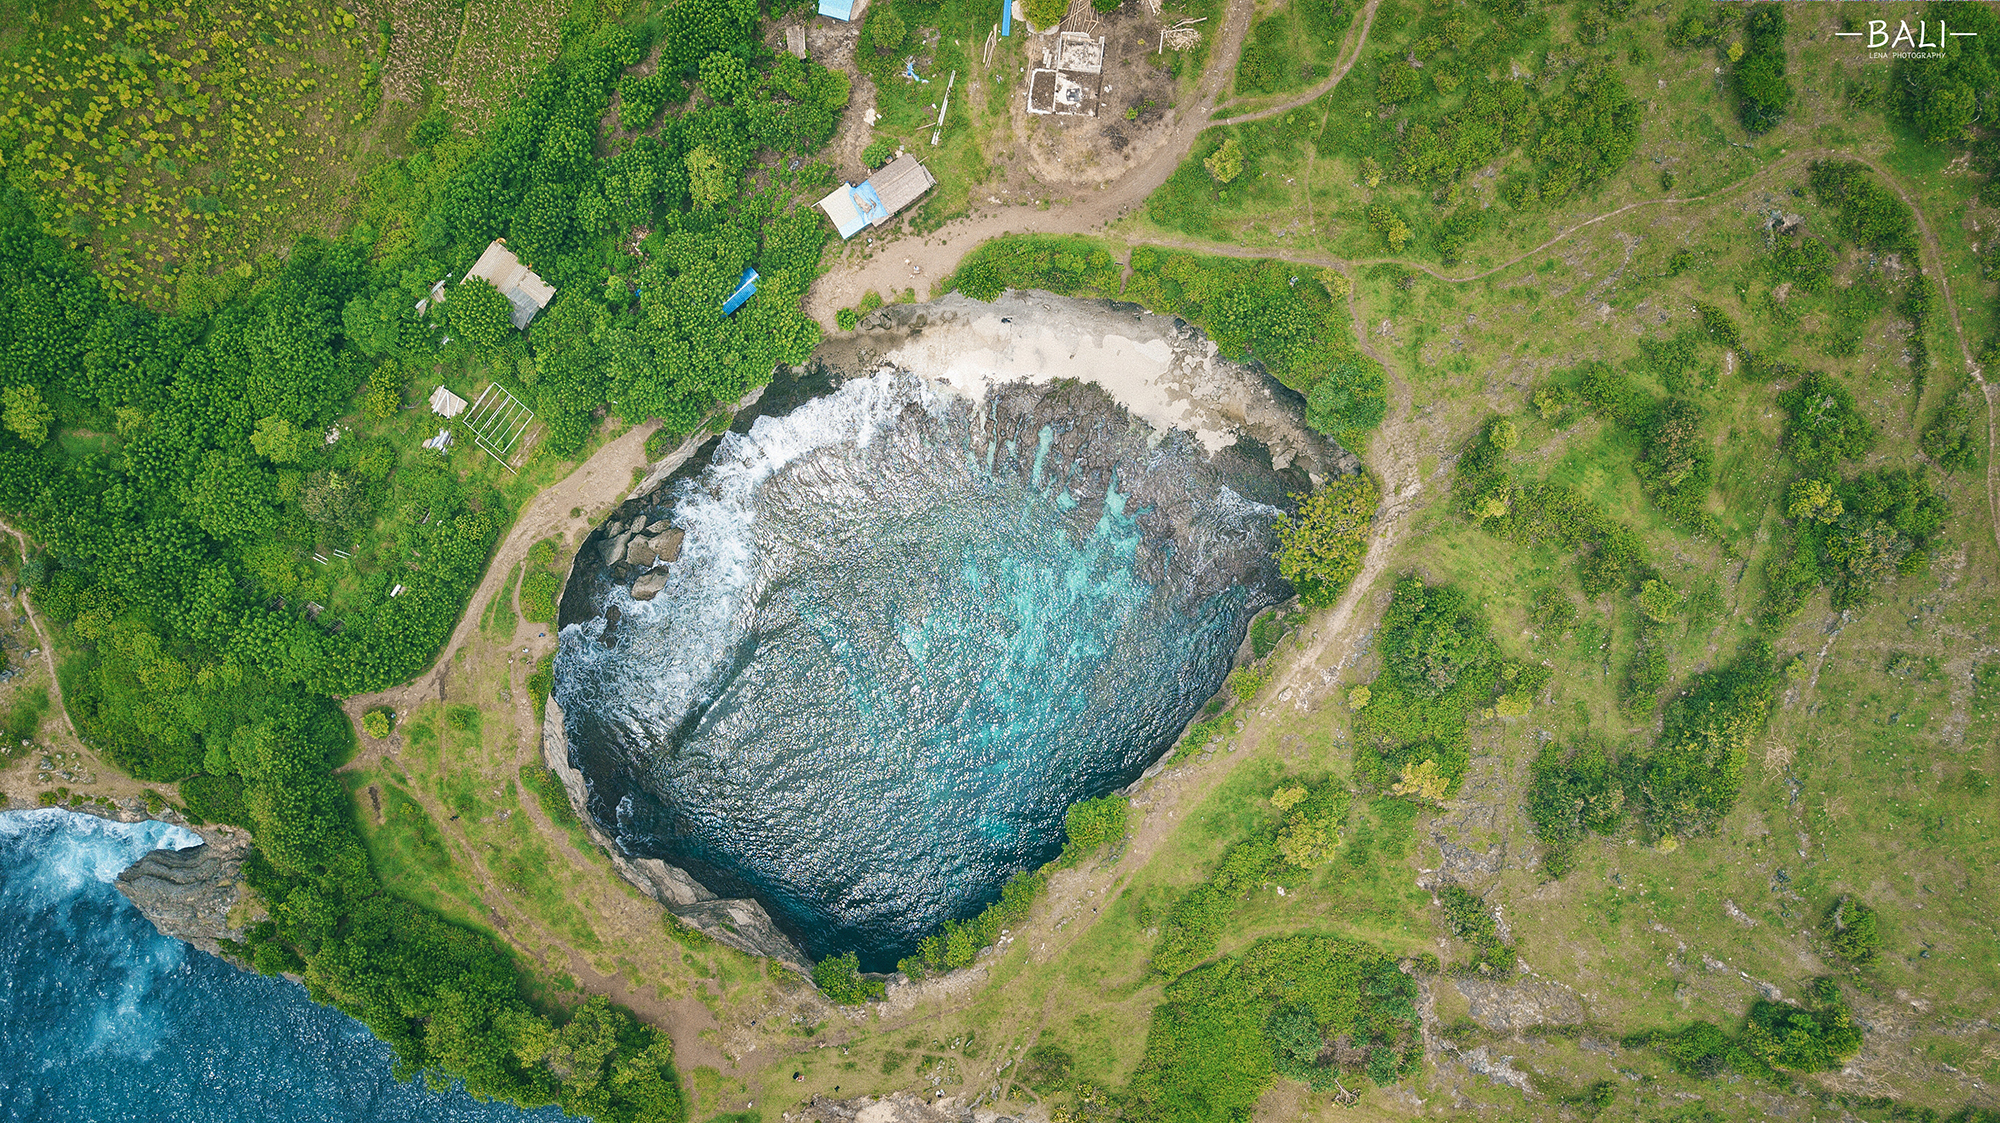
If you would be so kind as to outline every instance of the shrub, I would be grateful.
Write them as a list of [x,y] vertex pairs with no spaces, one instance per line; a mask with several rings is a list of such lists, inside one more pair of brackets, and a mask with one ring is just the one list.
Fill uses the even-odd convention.
[[1678,618],[1682,600],[1680,594],[1664,581],[1654,578],[1644,582],[1638,595],[1638,602],[1645,616],[1654,623],[1667,624],[1675,622]]
[[555,625],[559,606],[556,599],[561,587],[561,578],[553,571],[541,568],[525,570],[521,578],[518,596],[522,614],[526,619],[548,625]]
[[1313,384],[1308,394],[1307,422],[1312,428],[1345,446],[1354,447],[1386,416],[1386,380],[1378,364],[1364,358],[1350,358],[1337,363]]
[[[841,308],[836,311],[836,324],[839,331],[847,332],[855,330],[858,325],[860,315],[854,308]],[[996,291],[993,296],[999,295]]]
[[1669,681],[1671,673],[1667,653],[1666,628],[1649,621],[1641,627],[1632,660],[1620,685],[1619,700],[1624,710],[1636,719],[1650,714]]
[[[1323,935],[1300,935],[1261,940],[1243,954],[1191,972],[1169,983],[1147,1031],[1145,1050],[1129,1089],[1118,1094],[1093,1093],[1093,1103],[1113,1108],[1102,1119],[1216,1121],[1249,1118],[1275,1074],[1282,1073],[1316,1088],[1332,1088],[1336,1076],[1369,1076],[1384,1084],[1411,1070],[1421,1060],[1416,981],[1399,971],[1395,961],[1367,945]],[[1344,1047],[1336,1052],[1325,1046],[1340,1039]]]
[[1484,624],[1462,592],[1450,586],[1428,586],[1416,577],[1407,577],[1398,583],[1382,631],[1382,648],[1386,665],[1399,681],[1420,694],[1435,697],[1449,692],[1465,675],[1490,663],[1494,652]]
[[1854,898],[1842,896],[1829,907],[1820,926],[1821,933],[1840,957],[1855,965],[1868,963],[1878,956],[1882,941],[1876,911]]
[[1769,643],[1758,641],[1729,664],[1692,679],[1686,689],[1667,708],[1662,735],[1640,766],[1640,787],[1645,799],[1648,824],[1663,836],[1706,833],[1733,807],[1751,741],[1765,731],[1778,677]]
[[1232,136],[1225,139],[1215,152],[1203,161],[1203,166],[1217,183],[1226,184],[1233,182],[1244,171],[1244,156],[1242,147],[1237,139]]
[[814,965],[812,976],[813,982],[828,1000],[840,1005],[856,1005],[881,999],[887,993],[883,981],[864,978],[859,974],[858,954],[850,952],[822,959]]
[[[1843,1060],[1859,1051],[1862,1032],[1853,1025],[1850,1012],[1834,993],[1834,1001],[1822,1009],[1809,1010],[1786,1002],[1758,1001],[1753,1004],[1740,1041],[1741,1048],[1770,1066],[1804,1072],[1839,1070]],[[1826,988],[1814,987],[1816,994],[1826,994]]]
[[1069,6],[1068,0],[1028,0],[1024,10],[1027,20],[1034,28],[1045,31],[1054,28],[1066,14]]
[[877,138],[866,146],[861,157],[865,165],[871,168],[880,168],[894,158],[901,145],[894,138]]
[[1082,855],[1122,840],[1125,834],[1129,812],[1129,801],[1117,795],[1108,795],[1094,799],[1081,801],[1069,807],[1065,817],[1066,840],[1062,857],[1072,861]]
[[1223,928],[1233,910],[1234,902],[1211,885],[1202,884],[1189,889],[1172,907],[1162,925],[1151,961],[1154,973],[1169,976],[1178,975],[1196,966],[1214,954]]
[[1588,834],[1610,835],[1618,829],[1624,818],[1627,800],[1623,785],[1617,777],[1617,761],[1601,741],[1587,738],[1566,747],[1554,741],[1545,744],[1531,767],[1527,808],[1529,819],[1545,848],[1543,866],[1550,877],[1560,878],[1574,866],[1574,850]]
[[1795,93],[1785,74],[1786,20],[1781,3],[1754,4],[1745,18],[1745,48],[1732,73],[1732,84],[1738,100],[1738,116],[1745,129],[1753,134],[1767,132],[1781,122]]
[[1482,899],[1459,886],[1451,885],[1440,890],[1438,897],[1444,911],[1445,927],[1452,936],[1470,945],[1476,955],[1468,966],[1474,969],[1482,968],[1503,974],[1511,971],[1516,961],[1514,949],[1501,940],[1493,912]]
[[366,711],[363,715],[361,723],[363,731],[368,737],[379,740],[389,736],[393,728],[393,711],[385,707]]
[[1279,542],[1277,557],[1280,573],[1298,589],[1302,604],[1311,609],[1332,605],[1361,567],[1380,494],[1371,477],[1361,474],[1339,478],[1307,497],[1293,496],[1301,503],[1297,516],[1283,515],[1275,526]]
[[1809,372],[1777,398],[1785,412],[1784,441],[1788,453],[1801,468],[1813,473],[1828,471],[1844,461],[1860,459],[1872,448],[1876,437],[1872,426],[1857,408],[1849,391],[1835,379],[1818,372]]
[[1931,424],[1921,433],[1920,444],[1923,452],[1930,457],[1946,472],[1972,468],[1977,462],[1979,446],[1974,437],[1973,414],[1961,400],[1954,398],[1941,407]]
[[1231,899],[1239,899],[1265,882],[1281,861],[1275,838],[1261,833],[1232,845],[1224,854],[1209,882],[1218,892]]
[[1910,207],[1888,189],[1877,183],[1864,165],[1844,161],[1816,161],[1810,167],[1808,181],[1815,198],[1823,205],[1836,208],[1836,229],[1856,245],[1886,253],[1915,253],[1917,249],[1915,219]]
[[1366,212],[1371,230],[1382,237],[1385,243],[1392,252],[1401,253],[1412,235],[1409,226],[1401,217],[1384,205],[1378,203],[1370,206]]
[[1334,858],[1340,843],[1349,797],[1344,787],[1331,779],[1309,787],[1282,787],[1273,795],[1272,802],[1286,813],[1274,846],[1287,864],[1305,870],[1316,869]]

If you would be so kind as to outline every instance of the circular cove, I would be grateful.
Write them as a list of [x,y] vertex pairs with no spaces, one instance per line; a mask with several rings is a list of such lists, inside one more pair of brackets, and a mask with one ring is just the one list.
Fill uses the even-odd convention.
[[1253,441],[1209,453],[1193,437],[1140,424],[1095,384],[996,385],[978,401],[912,374],[890,371],[858,379],[724,437],[703,469],[627,506],[584,545],[566,593],[554,687],[573,763],[586,777],[589,812],[630,856],[664,858],[724,896],[753,896],[811,957],[857,951],[866,970],[886,970],[947,920],[976,914],[1014,874],[1058,853],[1066,808],[1129,783],[1168,747],[1222,684],[1252,616],[1291,595],[1271,560],[1274,518],[1306,480],[1276,469]]

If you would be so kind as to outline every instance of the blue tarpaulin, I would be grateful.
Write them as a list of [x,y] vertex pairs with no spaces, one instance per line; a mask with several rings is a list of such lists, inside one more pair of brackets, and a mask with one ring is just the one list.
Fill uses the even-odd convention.
[[818,7],[818,14],[845,21],[851,20],[855,0],[819,0]]
[[739,285],[724,302],[721,309],[722,315],[726,316],[734,312],[752,296],[756,294],[756,282],[759,276],[753,267],[745,267],[739,279]]
[[1001,35],[1011,37],[1011,14],[1012,0],[1001,0],[1002,6]]

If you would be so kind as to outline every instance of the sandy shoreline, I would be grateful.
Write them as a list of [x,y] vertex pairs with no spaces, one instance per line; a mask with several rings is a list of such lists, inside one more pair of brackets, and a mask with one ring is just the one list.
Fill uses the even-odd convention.
[[1066,298],[1039,291],[1009,291],[990,304],[954,293],[926,304],[888,306],[871,315],[855,333],[827,341],[820,359],[857,376],[892,366],[949,386],[979,402],[996,385],[1019,382],[1042,384],[1064,380],[1095,383],[1159,435],[1177,429],[1193,434],[1210,456],[1246,437],[1264,444],[1278,470],[1297,465],[1317,485],[1333,475],[1358,470],[1357,458],[1304,425],[1302,403],[1259,370],[1220,358],[1216,344],[1181,320],[1110,301]]

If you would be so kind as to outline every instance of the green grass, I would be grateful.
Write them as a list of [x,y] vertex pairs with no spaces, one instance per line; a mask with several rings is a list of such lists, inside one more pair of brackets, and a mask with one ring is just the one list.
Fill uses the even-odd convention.
[[290,5],[244,0],[184,9],[126,11],[126,5],[96,0],[32,13],[0,51],[10,65],[0,70],[0,104],[22,115],[10,130],[22,145],[18,168],[45,201],[50,230],[90,249],[96,265],[119,290],[154,303],[206,300],[243,279],[212,280],[209,275],[239,266],[303,229],[330,232],[374,103],[369,93],[382,64],[376,35],[358,27],[353,14],[330,4]]

